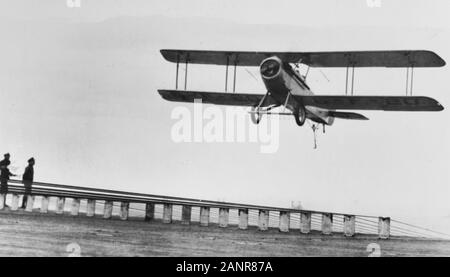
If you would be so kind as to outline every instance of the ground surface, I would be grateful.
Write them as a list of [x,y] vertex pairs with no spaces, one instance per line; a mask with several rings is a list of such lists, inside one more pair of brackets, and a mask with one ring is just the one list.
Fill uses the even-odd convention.
[[71,254],[86,256],[368,256],[367,246],[372,243],[379,244],[381,256],[450,256],[450,241],[426,240],[403,238],[392,238],[388,240],[379,240],[375,237],[359,235],[353,238],[345,238],[341,233],[330,236],[324,236],[317,233],[305,235],[295,231],[281,233],[275,229],[262,232],[253,227],[247,230],[240,230],[235,226],[220,228],[216,226],[200,227],[197,222],[187,226],[179,223],[165,224],[159,221],[146,222],[139,220],[122,221],[118,219],[106,220],[99,217],[89,218],[83,215],[77,216],[33,213],[4,211],[0,211],[0,256],[67,256]]

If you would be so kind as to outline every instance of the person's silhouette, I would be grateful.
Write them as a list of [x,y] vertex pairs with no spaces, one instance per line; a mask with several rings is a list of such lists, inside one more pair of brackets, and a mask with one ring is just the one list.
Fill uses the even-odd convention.
[[[8,168],[11,162],[10,161],[10,155],[11,154],[8,153],[4,154],[4,159],[0,161],[0,193],[6,195],[8,192],[8,180],[9,180],[11,176],[16,176],[16,175],[11,173]],[[8,207],[7,205],[4,206]]]
[[32,187],[34,176],[34,168],[35,160],[33,157],[28,160],[28,165],[25,169],[24,173],[22,177],[22,181],[24,185],[25,189],[24,195],[22,203],[22,208],[25,210],[28,199],[32,194]]

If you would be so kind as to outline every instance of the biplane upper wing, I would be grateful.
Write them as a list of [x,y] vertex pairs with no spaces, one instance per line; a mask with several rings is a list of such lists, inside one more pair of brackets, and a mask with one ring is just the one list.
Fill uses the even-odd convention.
[[[202,103],[211,104],[222,105],[245,106],[255,106],[259,104],[264,95],[260,94],[253,94],[231,93],[206,92],[198,91],[191,91],[169,90],[158,90],[159,94],[165,99],[169,101],[180,102],[194,102],[195,99],[201,99]],[[264,106],[277,105],[270,96],[264,102]]]
[[433,98],[421,96],[337,96],[315,95],[313,96],[293,96],[296,100],[306,106],[314,106],[326,109],[335,110],[373,110],[396,111],[440,111],[444,109],[442,105]]
[[306,64],[312,67],[395,67],[440,67],[446,64],[444,60],[434,52],[425,50],[399,50],[377,51],[352,51],[330,52],[256,52],[234,51],[214,51],[192,50],[171,50],[165,49],[160,52],[166,60],[171,62],[203,64],[226,65],[251,66],[259,66],[264,59],[272,56],[276,56],[286,62],[293,63],[301,63]]

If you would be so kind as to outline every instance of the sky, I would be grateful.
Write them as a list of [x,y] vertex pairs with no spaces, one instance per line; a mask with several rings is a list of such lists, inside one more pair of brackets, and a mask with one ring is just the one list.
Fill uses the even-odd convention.
[[[434,1],[432,6],[425,1],[380,1],[379,7],[371,7],[366,0],[340,1],[165,1],[80,0],[80,7],[70,8],[65,0],[31,1],[0,1],[0,131],[0,152],[11,152],[12,170],[21,175],[30,155],[36,158],[35,179],[39,181],[167,195],[289,207],[292,201],[300,202],[307,209],[386,216],[450,233],[449,180],[449,124],[448,67],[415,69],[414,95],[426,95],[436,99],[447,109],[434,113],[363,112],[370,121],[337,121],[323,134],[318,134],[318,149],[313,149],[313,134],[309,127],[298,128],[293,120],[280,120],[278,152],[271,154],[261,153],[258,143],[175,143],[170,136],[175,121],[171,117],[172,110],[180,106],[192,109],[191,105],[166,102],[156,93],[159,88],[174,88],[175,66],[165,61],[158,51],[163,48],[264,51],[319,51],[425,49],[434,51],[448,62],[450,56],[448,11],[449,1]],[[355,95],[405,95],[406,69],[356,69],[355,78]],[[311,69],[307,82],[316,94],[343,94],[345,86],[345,69]],[[222,91],[224,86],[224,67],[192,65],[189,69],[188,89]],[[248,93],[265,93],[256,68],[239,68],[236,91]]]

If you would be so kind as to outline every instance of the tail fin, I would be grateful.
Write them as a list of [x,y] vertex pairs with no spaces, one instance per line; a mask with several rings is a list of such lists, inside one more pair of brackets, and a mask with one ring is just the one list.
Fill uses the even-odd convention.
[[352,112],[345,112],[329,111],[327,116],[331,116],[337,118],[353,120],[369,120],[368,118],[361,114],[356,113]]

